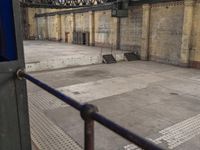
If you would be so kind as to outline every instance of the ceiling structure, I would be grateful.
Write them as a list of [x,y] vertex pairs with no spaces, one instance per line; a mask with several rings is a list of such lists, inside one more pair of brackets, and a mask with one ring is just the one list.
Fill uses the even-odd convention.
[[115,2],[128,2],[130,6],[131,5],[132,5],[140,3],[154,3],[158,2],[173,1],[180,1],[178,0],[20,0],[22,8],[23,7],[27,7],[44,8],[53,8],[57,9],[72,8],[86,7],[99,6],[107,4],[111,4]]
[[117,0],[21,0],[21,6],[26,7],[34,7],[38,8],[36,7],[43,8],[60,8],[58,9],[65,8],[74,8],[85,7],[89,7],[98,5],[102,5],[106,3],[111,3]]

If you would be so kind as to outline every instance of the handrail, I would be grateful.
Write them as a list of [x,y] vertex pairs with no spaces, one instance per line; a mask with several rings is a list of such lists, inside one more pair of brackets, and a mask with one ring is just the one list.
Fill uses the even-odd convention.
[[138,146],[143,149],[146,150],[162,150],[164,149],[156,145],[150,141],[126,129],[115,123],[109,119],[99,113],[98,112],[98,108],[95,106],[91,104],[86,103],[82,104],[73,99],[69,97],[57,90],[51,87],[39,80],[35,78],[21,70],[17,70],[17,75],[18,79],[26,79],[38,86],[44,90],[58,98],[72,107],[79,111],[81,116],[84,121],[85,125],[85,132],[84,130],[85,136],[85,145],[84,149],[87,150],[94,150],[94,121],[96,121],[105,127],[111,130],[122,137]]

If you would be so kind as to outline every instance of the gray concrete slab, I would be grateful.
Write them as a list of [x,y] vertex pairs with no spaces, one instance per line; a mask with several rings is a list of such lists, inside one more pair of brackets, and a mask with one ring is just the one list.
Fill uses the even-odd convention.
[[[105,64],[81,67],[68,69],[49,71],[33,73],[32,75],[42,80],[66,94],[83,102],[88,101],[98,106],[101,113],[105,115],[112,120],[138,134],[151,139],[156,143],[165,147],[165,149],[188,150],[195,150],[200,149],[200,96],[199,92],[200,88],[200,70],[186,68],[182,68],[153,62],[136,61],[134,62],[125,62],[107,65]],[[32,103],[46,115],[49,119],[81,145],[83,146],[83,122],[80,117],[80,114],[72,108],[64,104],[58,103],[59,100],[47,94],[41,92],[39,88],[33,86],[32,84],[28,83],[29,99],[29,103]],[[97,150],[119,150],[128,149],[130,143],[96,123],[95,126],[95,146]],[[128,150],[136,149],[132,147]]]
[[116,50],[111,48],[91,47],[93,46],[76,45],[58,42],[46,41],[24,41],[24,50],[25,54],[26,70],[29,72],[37,71],[50,70],[61,68],[70,67],[81,66],[85,65],[98,64],[102,63],[102,55],[107,54],[113,54],[117,61],[123,61],[124,59],[124,53],[128,51],[126,51]]
[[[137,62],[122,62],[115,64],[99,65],[95,65],[85,66],[73,68],[68,68],[60,70],[47,71],[43,71],[38,73],[32,73],[34,76],[48,83],[52,86],[56,88],[61,87],[72,85],[80,83],[85,83],[90,81],[94,81],[103,79],[107,79],[117,77],[124,77],[141,73],[159,73],[161,74],[165,72],[169,74],[168,76],[169,76],[174,73],[179,73],[176,70],[177,67],[161,64],[151,62],[152,65],[148,65],[148,63],[141,61],[140,62],[136,61]],[[40,89],[31,84],[29,86],[29,91],[35,91],[40,90]],[[180,69],[184,71],[184,69],[180,68]],[[189,72],[187,69],[185,72]],[[47,73],[48,75],[50,77],[47,77]],[[195,71],[194,69],[193,72]]]

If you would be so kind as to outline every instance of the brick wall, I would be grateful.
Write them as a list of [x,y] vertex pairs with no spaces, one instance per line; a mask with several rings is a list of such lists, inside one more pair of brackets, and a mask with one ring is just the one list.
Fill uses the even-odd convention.
[[[53,14],[48,17],[48,12],[60,11],[59,10],[45,9],[39,9],[29,10],[30,37],[34,37],[42,39],[46,39],[66,42],[66,38],[70,44],[73,40],[73,31],[81,32],[85,32],[89,33],[89,37],[90,45],[118,48],[125,50],[132,50],[140,52],[142,60],[150,60],[177,65],[197,67],[200,68],[200,0],[184,0],[177,2],[170,2],[150,4],[144,4],[140,6],[129,7],[129,14],[127,18],[113,18],[111,15],[111,10],[91,11],[90,10],[77,13],[68,13],[60,15]],[[35,18],[33,13],[47,13],[47,15],[45,16]]]

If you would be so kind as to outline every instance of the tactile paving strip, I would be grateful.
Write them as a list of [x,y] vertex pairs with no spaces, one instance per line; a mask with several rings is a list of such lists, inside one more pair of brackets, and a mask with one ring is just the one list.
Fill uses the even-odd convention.
[[137,146],[133,144],[130,144],[123,147],[125,148],[123,149],[128,150],[143,150],[137,147]]
[[[181,122],[167,128],[158,132],[163,135],[158,138],[153,140],[149,139],[156,144],[161,144],[164,140],[167,144],[169,149],[173,149],[182,144],[188,141],[194,137],[200,134],[200,114],[197,115]],[[139,148],[133,144],[130,144],[130,145],[123,146],[125,150],[140,150],[140,148]]]
[[57,126],[50,120],[45,116],[43,112],[41,112],[35,105],[30,102],[29,103],[29,109],[30,119],[31,133],[31,137],[34,143],[38,148],[40,150],[82,150],[82,149],[73,139]]
[[168,144],[168,148],[171,149],[172,149],[187,141],[200,134],[200,114],[199,114],[195,116],[186,120],[176,124],[172,126],[160,131],[159,134],[160,132],[163,136],[160,137],[154,140],[154,142],[158,144],[161,143],[163,142],[161,141],[166,141]]
[[67,104],[63,102],[54,96],[45,91],[38,91],[38,92],[30,94],[29,95],[28,97],[30,102],[34,104],[36,105],[34,106],[38,106],[41,110],[48,110],[55,109],[60,107],[64,107],[68,105]]

